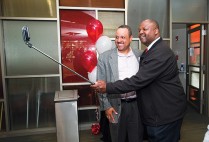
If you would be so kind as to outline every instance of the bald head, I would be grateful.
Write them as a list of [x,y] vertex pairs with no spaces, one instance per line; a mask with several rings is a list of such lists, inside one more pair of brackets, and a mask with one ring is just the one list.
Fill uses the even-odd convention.
[[157,21],[152,19],[145,19],[147,20],[143,20],[151,23],[157,28],[158,29],[159,29],[159,25]]

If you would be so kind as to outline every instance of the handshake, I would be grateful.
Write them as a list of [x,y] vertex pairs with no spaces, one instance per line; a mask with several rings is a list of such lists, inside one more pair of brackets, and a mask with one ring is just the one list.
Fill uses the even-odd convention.
[[96,92],[101,93],[105,93],[106,91],[106,82],[102,80],[97,80],[99,81],[95,82],[96,83],[90,86],[90,87],[94,89]]

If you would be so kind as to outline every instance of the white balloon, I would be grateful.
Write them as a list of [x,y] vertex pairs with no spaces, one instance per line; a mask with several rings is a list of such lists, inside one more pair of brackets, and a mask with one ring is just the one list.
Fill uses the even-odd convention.
[[101,38],[100,36],[96,42],[95,46],[98,53],[100,54],[108,50],[112,49],[112,42],[110,38],[106,36],[101,36]]
[[88,72],[88,78],[91,82],[95,83],[96,81],[97,70],[97,66],[90,72]]

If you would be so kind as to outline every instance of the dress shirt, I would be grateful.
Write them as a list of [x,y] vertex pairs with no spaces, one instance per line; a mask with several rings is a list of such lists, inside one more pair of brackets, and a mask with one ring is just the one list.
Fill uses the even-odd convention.
[[[138,63],[137,59],[132,50],[129,50],[131,51],[127,54],[123,54],[118,52],[118,67],[119,75],[119,79],[122,80],[126,78],[129,78],[137,73],[139,69],[139,61]],[[121,97],[124,98],[135,98],[136,96],[136,94],[134,90],[133,92],[125,93],[126,94],[121,94]]]

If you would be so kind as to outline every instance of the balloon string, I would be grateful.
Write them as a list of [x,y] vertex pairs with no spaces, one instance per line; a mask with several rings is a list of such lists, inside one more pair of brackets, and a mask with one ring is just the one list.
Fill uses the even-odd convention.
[[98,108],[95,110],[96,114],[96,120],[99,121],[99,113]]

